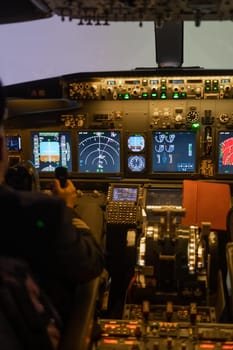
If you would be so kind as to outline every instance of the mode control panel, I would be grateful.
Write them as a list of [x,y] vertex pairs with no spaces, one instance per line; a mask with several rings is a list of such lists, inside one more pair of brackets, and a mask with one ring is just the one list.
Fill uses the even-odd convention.
[[120,73],[111,75],[111,72],[106,78],[98,75],[73,77],[69,79],[65,78],[63,82],[65,87],[65,91],[69,99],[74,100],[136,100],[164,100],[171,99],[175,100],[194,99],[221,99],[232,98],[233,94],[233,76],[229,73],[226,75],[203,75],[199,75],[197,70],[196,76],[179,74],[179,71],[175,76],[158,75],[148,74],[140,72],[134,77],[130,74],[121,76]]

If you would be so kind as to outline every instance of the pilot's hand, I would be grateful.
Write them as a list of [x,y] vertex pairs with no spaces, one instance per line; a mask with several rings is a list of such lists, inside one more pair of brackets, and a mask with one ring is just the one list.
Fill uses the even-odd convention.
[[61,187],[60,182],[58,179],[54,178],[52,183],[51,185],[51,189],[53,194],[57,195],[65,200],[67,206],[71,208],[74,208],[75,204],[76,206],[77,194],[76,189],[73,183],[70,179],[67,179],[65,187]]
[[78,218],[73,218],[72,221],[73,225],[77,228],[82,229],[90,229],[89,227],[82,219]]

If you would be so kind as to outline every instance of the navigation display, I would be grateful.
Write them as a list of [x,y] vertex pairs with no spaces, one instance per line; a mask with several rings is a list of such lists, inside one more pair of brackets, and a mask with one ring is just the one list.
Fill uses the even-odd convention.
[[105,175],[118,176],[122,173],[121,140],[121,134],[119,130],[99,130],[91,131],[79,131],[77,135],[78,137],[77,144],[78,142],[78,171],[80,174],[91,175],[99,175],[97,176]]
[[152,131],[152,173],[154,174],[158,173],[169,174],[175,173],[176,174],[187,174],[196,173],[197,169],[197,151],[196,132],[188,131]]
[[217,164],[216,175],[232,176],[233,174],[233,131],[219,131],[218,135],[217,160]]
[[45,172],[54,172],[55,168],[61,166],[66,168],[70,173],[72,170],[72,165],[71,142],[71,133],[67,131],[66,132],[60,131],[37,131],[35,132],[31,132],[32,152],[32,161],[35,167],[38,171]]

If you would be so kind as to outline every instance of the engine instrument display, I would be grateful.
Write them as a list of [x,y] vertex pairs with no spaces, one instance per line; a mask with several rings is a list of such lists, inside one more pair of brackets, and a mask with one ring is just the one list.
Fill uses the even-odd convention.
[[195,173],[197,164],[196,157],[197,147],[196,136],[196,132],[188,131],[152,131],[152,173],[183,173]]

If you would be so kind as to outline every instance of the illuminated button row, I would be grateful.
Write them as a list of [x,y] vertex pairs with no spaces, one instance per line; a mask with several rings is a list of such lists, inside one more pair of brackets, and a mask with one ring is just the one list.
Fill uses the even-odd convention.
[[[159,94],[156,92],[152,92],[151,94],[145,93],[144,93],[140,96],[142,99],[146,99],[150,98],[153,99],[157,99],[159,98],[163,100],[168,98],[168,97],[166,92],[162,92]],[[183,99],[187,97],[187,96],[186,92],[174,92],[172,95],[172,99]],[[119,93],[117,97],[118,97],[118,100],[129,100],[131,99],[131,95],[128,93],[124,93],[126,94]]]

